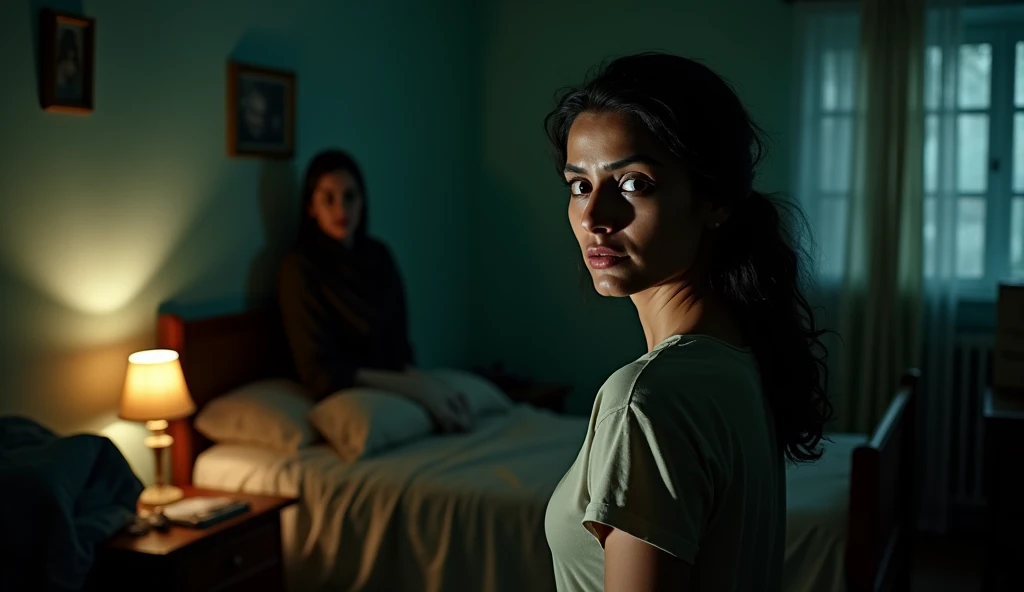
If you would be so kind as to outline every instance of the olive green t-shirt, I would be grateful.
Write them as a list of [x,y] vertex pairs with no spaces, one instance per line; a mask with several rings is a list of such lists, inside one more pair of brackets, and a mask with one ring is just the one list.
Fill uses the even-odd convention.
[[592,523],[600,523],[632,535],[692,565],[689,590],[701,592],[771,592],[780,590],[785,537],[785,481],[783,453],[777,445],[771,408],[762,393],[760,376],[754,354],[709,337],[676,335],[664,341],[647,354],[611,375],[597,395],[584,444],[577,458],[552,495],[545,516],[545,531],[553,557],[557,589],[561,592],[580,592],[604,590],[604,550],[594,534]]

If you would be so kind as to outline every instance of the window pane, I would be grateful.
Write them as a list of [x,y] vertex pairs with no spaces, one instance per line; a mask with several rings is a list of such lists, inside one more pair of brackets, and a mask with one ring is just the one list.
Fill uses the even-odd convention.
[[1024,107],[1024,42],[1018,42],[1016,45],[1015,94],[1015,104],[1019,107]]
[[926,193],[935,193],[938,183],[938,137],[939,119],[937,115],[927,115],[925,119],[924,160],[924,185]]
[[966,44],[960,46],[959,101],[959,106],[963,108],[988,108],[990,99],[990,87],[992,56],[992,49],[990,44]]
[[829,50],[824,53],[822,60],[822,108],[827,111],[842,110],[849,110],[853,108],[853,97],[856,72],[854,70],[854,54],[852,50]]
[[847,209],[847,200],[843,198],[828,197],[821,200],[821,218],[816,232],[820,247],[822,259],[821,264],[822,273],[829,277],[836,277],[840,276],[844,267],[846,227]]
[[1018,196],[1013,199],[1011,209],[1011,224],[1010,259],[1011,275],[1016,278],[1024,278],[1024,196]]
[[1013,169],[1013,188],[1015,192],[1024,192],[1024,113],[1019,112],[1014,115],[1014,128]]
[[984,276],[984,248],[986,205],[985,197],[960,197],[957,206],[957,276],[966,279],[977,279]]
[[960,114],[958,118],[958,178],[957,183],[959,191],[965,193],[978,193],[985,192],[987,188],[988,164],[988,116],[983,114]]
[[927,109],[937,109],[940,104],[942,77],[942,49],[936,46],[930,46],[926,48],[925,61],[926,68],[925,73],[925,105]]
[[821,119],[820,147],[820,167],[819,188],[825,192],[836,193],[844,193],[849,191],[850,183],[850,173],[852,154],[852,119],[848,116],[829,116]]
[[924,276],[927,278],[934,276],[936,272],[937,238],[937,222],[936,199],[934,196],[926,196],[924,200],[923,217],[923,232]]

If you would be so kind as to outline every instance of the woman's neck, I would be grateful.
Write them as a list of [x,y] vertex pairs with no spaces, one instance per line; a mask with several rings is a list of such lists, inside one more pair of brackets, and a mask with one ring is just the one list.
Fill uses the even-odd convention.
[[333,253],[342,252],[351,252],[355,246],[356,238],[354,234],[351,234],[344,239],[339,240],[327,234],[317,227],[312,227],[304,232],[300,232],[300,243],[303,243],[316,250],[322,250]]
[[709,289],[700,289],[684,281],[675,281],[647,289],[631,296],[638,313],[645,335],[648,351],[673,335],[686,334],[702,334],[711,336],[738,347],[745,346],[740,328],[734,317],[725,305]]

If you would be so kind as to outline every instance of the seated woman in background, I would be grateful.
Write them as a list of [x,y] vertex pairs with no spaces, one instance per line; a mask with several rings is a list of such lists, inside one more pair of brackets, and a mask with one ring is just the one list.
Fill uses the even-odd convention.
[[423,405],[443,431],[461,431],[470,428],[471,416],[465,398],[446,385],[415,369],[413,350],[408,337],[406,301],[402,280],[388,247],[366,234],[367,207],[365,178],[353,158],[344,152],[333,150],[320,153],[308,165],[303,186],[302,216],[297,247],[282,261],[279,278],[278,299],[284,327],[300,380],[319,399],[353,386],[370,386],[406,396]]

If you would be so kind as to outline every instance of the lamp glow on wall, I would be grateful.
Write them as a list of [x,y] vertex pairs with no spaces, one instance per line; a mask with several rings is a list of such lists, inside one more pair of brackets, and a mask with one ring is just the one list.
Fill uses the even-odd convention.
[[145,489],[139,499],[143,503],[157,505],[167,504],[182,498],[182,490],[168,483],[169,465],[163,461],[167,451],[173,443],[173,437],[166,433],[168,421],[187,417],[195,411],[195,406],[186,385],[178,353],[172,350],[160,349],[136,352],[130,355],[118,416],[122,419],[132,421],[144,421],[153,434],[145,438],[145,444],[155,452],[155,483]]

